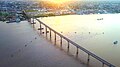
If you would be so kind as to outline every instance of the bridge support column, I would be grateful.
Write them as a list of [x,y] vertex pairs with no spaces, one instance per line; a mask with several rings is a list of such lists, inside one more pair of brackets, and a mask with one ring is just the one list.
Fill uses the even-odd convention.
[[60,43],[62,49],[62,37],[60,37]]
[[76,53],[76,57],[78,57],[78,52],[79,54],[78,49],[78,47],[76,47],[77,49]]
[[67,52],[69,52],[69,50],[70,44],[68,40]]
[[51,29],[50,31],[50,42],[51,40]]
[[54,32],[55,33],[55,37],[54,42],[55,40],[55,46],[56,44],[56,33]]
[[88,54],[87,64],[89,65],[90,59],[90,55]]

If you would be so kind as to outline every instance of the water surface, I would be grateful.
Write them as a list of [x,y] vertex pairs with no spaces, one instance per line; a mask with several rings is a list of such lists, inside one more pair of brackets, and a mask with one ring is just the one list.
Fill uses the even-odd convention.
[[[77,43],[81,46],[89,50],[99,56],[103,58],[111,63],[115,64],[116,66],[120,67],[119,63],[120,61],[120,51],[119,53],[120,49],[120,18],[119,20],[120,14],[104,14],[102,15],[74,15],[58,16],[52,17],[38,18],[42,21],[54,29],[58,32],[59,32],[67,37],[73,41]],[[116,41],[118,41],[118,43],[116,44],[113,43]],[[102,19],[103,20],[98,20],[98,19]]]

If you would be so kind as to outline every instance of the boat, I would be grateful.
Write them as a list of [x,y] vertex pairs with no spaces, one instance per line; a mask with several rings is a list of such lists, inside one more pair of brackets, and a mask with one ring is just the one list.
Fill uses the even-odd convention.
[[98,20],[103,20],[103,18],[99,18],[96,20],[100,21]]

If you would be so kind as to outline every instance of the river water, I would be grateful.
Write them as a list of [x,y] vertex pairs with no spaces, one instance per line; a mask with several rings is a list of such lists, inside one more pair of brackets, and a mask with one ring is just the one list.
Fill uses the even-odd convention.
[[[120,63],[120,57],[119,59],[120,55],[120,14],[103,14],[101,15],[74,15],[58,16],[51,17],[39,18],[39,19],[52,28],[58,32],[64,35],[73,41],[77,43],[81,46],[101,57],[104,58],[104,59],[118,67],[120,67],[119,61]],[[117,44],[114,44],[115,41],[117,41]]]

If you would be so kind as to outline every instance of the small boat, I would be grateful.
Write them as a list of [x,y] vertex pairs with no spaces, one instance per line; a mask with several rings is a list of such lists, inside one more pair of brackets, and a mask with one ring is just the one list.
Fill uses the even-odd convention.
[[15,18],[17,19],[11,19],[5,23],[16,23],[14,22],[19,23],[21,20],[19,18]]
[[100,19],[96,19],[99,20],[103,20],[103,18],[98,18]]
[[116,41],[112,43],[117,44],[118,44],[118,41]]
[[7,23],[13,23],[17,21],[14,20],[10,20],[10,21],[5,22]]

